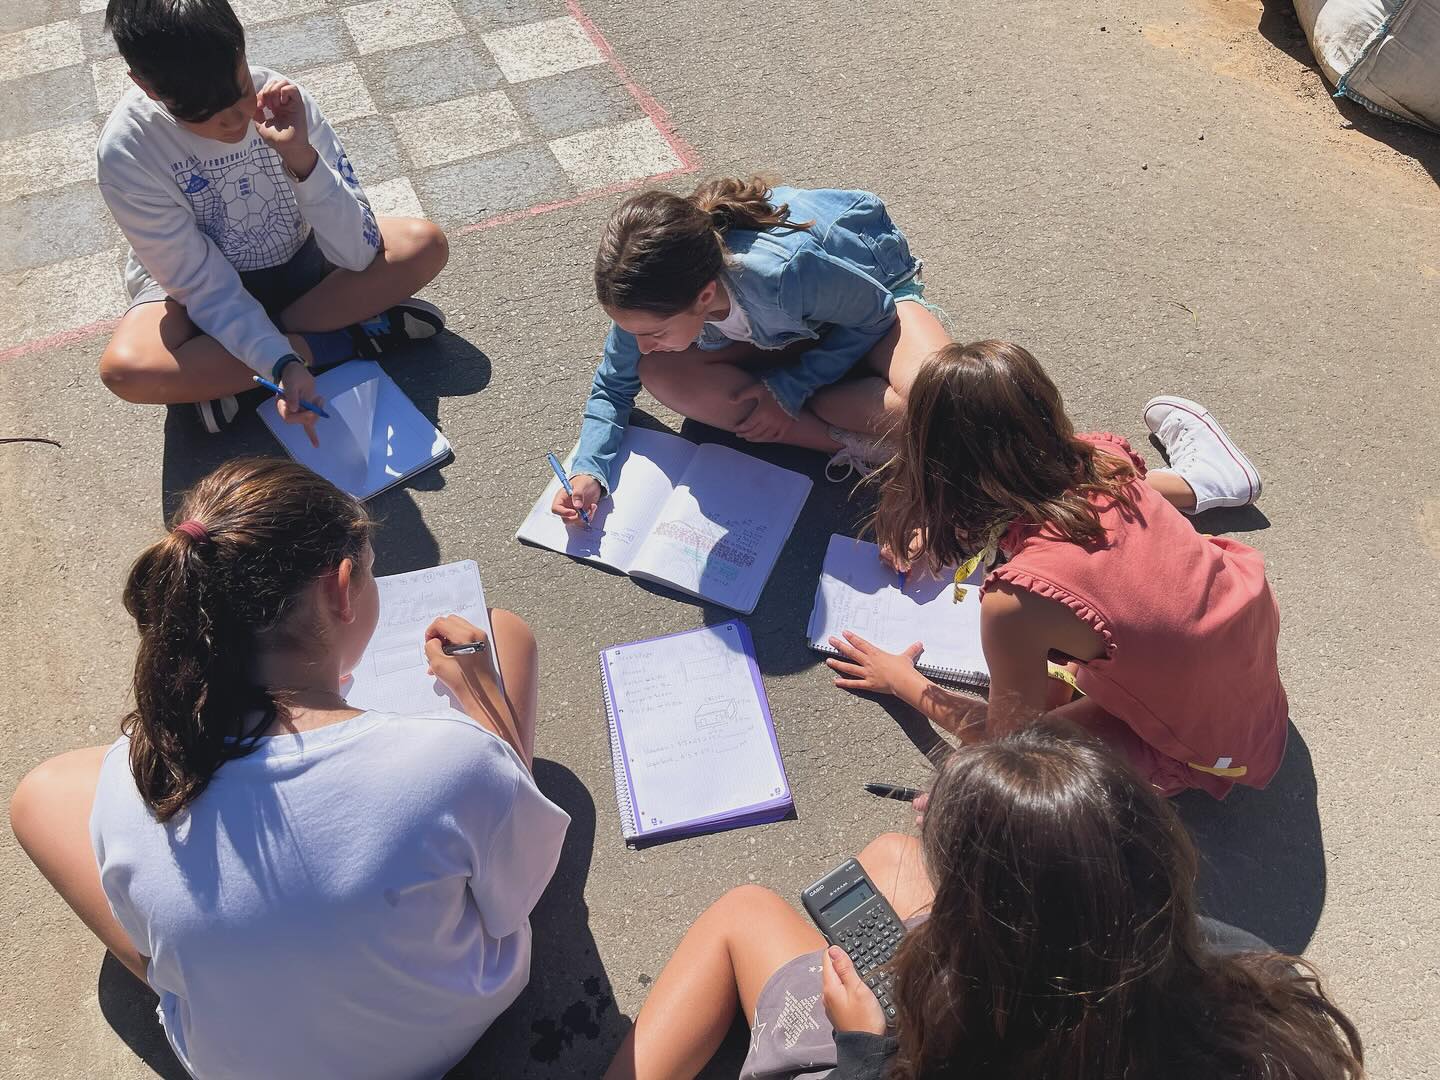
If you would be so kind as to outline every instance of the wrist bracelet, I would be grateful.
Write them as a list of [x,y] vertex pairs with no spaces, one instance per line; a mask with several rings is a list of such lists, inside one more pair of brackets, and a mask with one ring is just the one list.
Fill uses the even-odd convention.
[[291,362],[300,363],[304,366],[304,362],[301,357],[293,353],[288,353],[281,357],[272,368],[271,381],[278,383],[281,381],[283,371]]

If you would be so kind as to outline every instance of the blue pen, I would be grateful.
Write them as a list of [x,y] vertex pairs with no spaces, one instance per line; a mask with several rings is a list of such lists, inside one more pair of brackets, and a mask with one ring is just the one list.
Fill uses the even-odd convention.
[[[547,453],[547,461],[557,477],[566,493],[574,501],[574,491],[564,471],[560,462],[553,453]],[[583,507],[577,510],[587,529],[592,527],[589,515]]]
[[907,575],[905,571],[897,571],[899,589],[903,592],[906,586]]
[[[283,396],[284,392],[280,386],[259,375],[254,375],[252,381],[278,395]],[[301,407],[323,418],[329,418],[329,414],[320,407],[307,401],[301,401]]]

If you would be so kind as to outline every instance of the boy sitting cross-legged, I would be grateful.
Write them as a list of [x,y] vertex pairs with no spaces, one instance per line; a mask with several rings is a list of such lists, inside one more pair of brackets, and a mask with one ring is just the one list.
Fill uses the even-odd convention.
[[314,413],[299,408],[302,400],[318,402],[312,371],[359,355],[373,356],[409,339],[430,337],[445,325],[439,309],[410,295],[435,278],[447,261],[448,245],[441,229],[424,219],[375,217],[334,131],[309,95],[287,78],[247,63],[244,30],[226,0],[109,0],[106,21],[135,84],[118,102],[101,134],[98,150],[99,189],[132,247],[125,278],[131,303],[100,360],[101,379],[117,396],[136,403],[195,403],[207,429],[216,433],[236,417],[235,395],[252,388],[255,373],[278,383],[284,392],[280,414],[307,427],[314,442]]

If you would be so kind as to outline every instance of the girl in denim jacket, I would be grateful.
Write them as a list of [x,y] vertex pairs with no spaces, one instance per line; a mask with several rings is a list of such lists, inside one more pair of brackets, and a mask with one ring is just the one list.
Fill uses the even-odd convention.
[[663,404],[688,417],[757,442],[780,442],[832,453],[832,465],[864,472],[889,456],[880,439],[902,417],[909,385],[923,360],[951,339],[923,301],[918,262],[877,196],[861,191],[771,188],[761,180],[722,179],[701,184],[687,199],[658,189],[637,194],[617,208],[606,228],[595,264],[596,297],[614,321],[586,408],[572,472],[573,497],[558,493],[552,509],[569,523],[577,522],[579,508],[591,512],[616,480],[611,471],[636,396],[643,385]]

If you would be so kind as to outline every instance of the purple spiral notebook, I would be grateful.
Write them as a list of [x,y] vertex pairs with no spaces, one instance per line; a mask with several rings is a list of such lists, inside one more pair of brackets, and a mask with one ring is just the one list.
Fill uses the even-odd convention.
[[749,632],[740,621],[731,622],[613,647],[600,653],[618,806],[624,839],[634,845],[780,820],[793,809],[793,801]]

